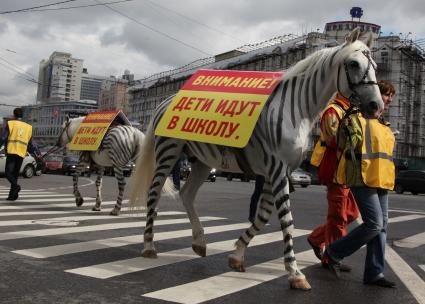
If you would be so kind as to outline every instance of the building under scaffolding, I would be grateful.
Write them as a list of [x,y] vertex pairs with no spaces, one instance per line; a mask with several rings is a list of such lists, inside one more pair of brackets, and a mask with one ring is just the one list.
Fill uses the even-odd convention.
[[[399,159],[415,159],[424,162],[420,167],[425,168],[425,110],[424,93],[425,53],[420,44],[399,36],[393,36],[379,37],[380,26],[375,24],[356,21],[340,21],[326,24],[324,33],[313,32],[302,36],[287,35],[274,38],[264,42],[253,45],[246,45],[238,49],[211,57],[198,60],[182,67],[153,75],[141,80],[129,90],[130,96],[130,119],[141,122],[146,127],[157,105],[166,98],[176,93],[188,78],[199,69],[220,69],[262,71],[272,71],[285,70],[312,53],[323,48],[330,47],[343,43],[345,35],[356,27],[360,27],[362,31],[371,33],[374,38],[373,56],[378,65],[378,79],[388,79],[395,85],[397,92],[387,115],[393,129],[398,133],[395,157]],[[311,149],[318,135],[318,128],[312,134],[310,145]]]

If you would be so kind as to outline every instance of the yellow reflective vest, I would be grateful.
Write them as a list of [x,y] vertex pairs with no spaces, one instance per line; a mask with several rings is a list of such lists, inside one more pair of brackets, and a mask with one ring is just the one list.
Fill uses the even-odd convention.
[[[392,190],[394,188],[395,174],[395,167],[393,161],[393,153],[395,142],[394,136],[390,128],[382,123],[377,119],[367,119],[359,115],[358,117],[362,130],[362,137],[361,154],[359,157],[361,161],[360,171],[363,182],[368,187]],[[336,181],[340,184],[347,184],[346,175],[346,158],[347,153],[344,153],[340,160],[336,174]]]
[[[313,150],[310,162],[313,166],[319,167],[320,164],[324,156],[326,149],[326,141],[324,137],[322,130],[320,133],[320,137],[315,146],[314,150]],[[340,105],[333,101],[324,109],[323,113],[326,112],[329,108],[333,108],[336,112],[338,116],[338,117],[340,121],[345,113],[345,109],[343,109]]]
[[8,123],[9,134],[7,142],[7,146],[6,148],[7,154],[13,154],[18,155],[23,158],[26,156],[28,144],[31,138],[32,134],[32,126],[24,122],[17,120],[9,120]]

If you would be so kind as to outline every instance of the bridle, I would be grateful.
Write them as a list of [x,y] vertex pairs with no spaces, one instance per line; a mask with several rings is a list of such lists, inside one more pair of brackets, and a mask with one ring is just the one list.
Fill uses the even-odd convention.
[[346,62],[344,62],[344,67],[347,80],[349,88],[352,92],[352,93],[348,98],[342,94],[339,88],[339,78],[341,67],[338,69],[337,88],[338,93],[342,95],[342,96],[350,101],[350,104],[358,106],[361,104],[361,98],[356,89],[360,86],[369,85],[378,85],[377,81],[366,81],[367,76],[371,67],[376,71],[376,67],[373,63],[369,50],[365,50],[361,52],[368,60],[368,65],[362,77],[358,83],[354,83],[351,78],[348,70],[348,66]]
[[68,119],[65,124],[64,129],[63,127],[58,137],[58,139],[55,145],[57,147],[61,147],[60,142],[61,139],[63,134],[65,133],[67,137],[69,143],[70,141],[71,143],[72,138],[69,134],[68,132],[70,124],[71,124],[71,120]]

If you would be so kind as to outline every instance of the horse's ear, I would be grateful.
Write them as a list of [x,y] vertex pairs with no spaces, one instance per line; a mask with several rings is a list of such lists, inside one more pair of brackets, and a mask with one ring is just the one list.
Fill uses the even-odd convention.
[[369,49],[371,49],[373,44],[373,37],[372,33],[369,32],[367,42],[366,44]]
[[354,42],[359,39],[361,32],[360,28],[358,27],[357,26],[351,33],[350,32],[346,38],[346,43],[349,44],[353,43]]

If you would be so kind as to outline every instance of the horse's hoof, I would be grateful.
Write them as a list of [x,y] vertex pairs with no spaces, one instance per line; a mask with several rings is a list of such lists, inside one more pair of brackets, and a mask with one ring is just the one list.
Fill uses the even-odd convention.
[[192,248],[195,253],[201,257],[205,257],[206,255],[206,248],[205,246],[195,245],[197,244],[192,244]]
[[93,206],[92,211],[101,211],[101,208],[99,207],[94,207]]
[[110,215],[114,216],[118,216],[120,212],[120,210],[114,208],[114,209],[111,210]]
[[234,255],[232,254],[233,255],[229,255],[228,259],[228,263],[229,267],[233,269],[238,272],[245,272],[245,269],[243,261],[239,259]]
[[298,278],[290,279],[289,281],[291,290],[292,289],[298,289],[302,290],[307,291],[311,290],[311,286],[308,282],[305,277],[303,278]]
[[157,258],[157,254],[155,250],[143,250],[142,253],[142,257],[146,258],[150,258],[155,259]]
[[76,198],[76,206],[79,207],[83,205],[84,201],[85,200],[81,197],[77,197],[79,198]]

